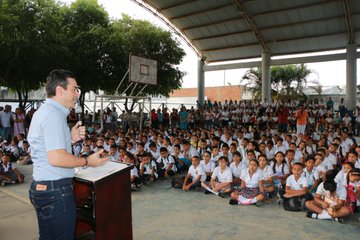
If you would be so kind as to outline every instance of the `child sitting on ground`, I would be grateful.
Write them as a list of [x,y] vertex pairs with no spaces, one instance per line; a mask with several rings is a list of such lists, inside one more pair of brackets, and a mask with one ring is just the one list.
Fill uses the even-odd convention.
[[317,219],[332,219],[339,222],[343,222],[343,217],[349,215],[352,211],[348,207],[344,206],[346,199],[347,193],[345,188],[341,184],[337,184],[333,179],[328,179],[319,184],[314,200],[308,201],[306,202],[306,206],[309,210],[306,217]]
[[268,164],[267,160],[266,155],[262,154],[258,157],[259,166],[258,171],[261,171],[264,177],[263,182],[264,190],[266,194],[269,198],[272,198],[273,196],[274,190],[273,177],[274,173],[272,168]]
[[140,177],[142,183],[146,183],[148,181],[152,182],[156,180],[158,177],[158,175],[156,171],[156,165],[155,161],[151,160],[151,156],[148,152],[147,154],[143,155],[141,160],[139,173]]
[[347,190],[347,195],[346,206],[350,209],[352,213],[356,211],[358,206],[360,206],[360,169],[356,168],[352,168],[348,173],[346,179],[346,183],[345,187]]
[[233,176],[233,180],[232,187],[235,188],[239,188],[241,183],[240,175],[241,175],[242,170],[246,168],[241,162],[241,156],[240,152],[236,151],[233,154],[233,161],[229,166],[232,172]]
[[320,179],[317,170],[313,167],[315,166],[315,162],[314,158],[310,155],[305,160],[305,167],[303,171],[302,176],[303,176],[307,179],[308,183],[308,192],[313,193],[311,194],[315,193],[318,186],[320,182]]
[[234,205],[241,204],[243,205],[256,204],[256,206],[260,206],[262,201],[264,200],[263,176],[262,171],[258,171],[259,162],[255,159],[251,159],[249,163],[249,167],[243,170],[240,177],[242,181],[241,184],[241,188],[231,193],[231,199],[228,204]]
[[210,151],[204,151],[203,155],[203,160],[200,161],[200,164],[202,164],[204,168],[206,175],[206,181],[210,181],[211,180],[211,176],[215,168],[215,164],[212,160],[211,162],[211,155]]
[[201,183],[201,185],[205,190],[205,194],[209,193],[210,192],[221,197],[224,197],[224,193],[230,193],[231,189],[232,177],[232,173],[230,169],[227,165],[228,161],[227,157],[223,156],[221,156],[218,161],[219,165],[219,166],[215,168],[211,177],[211,181],[209,182],[205,181]]
[[[141,183],[138,172],[138,170],[135,166],[131,169],[130,174],[131,186],[130,186],[132,191],[136,191],[141,187]],[[124,159],[125,163],[131,164],[134,165],[135,161],[135,157],[130,153],[128,151],[125,155]]]
[[174,176],[176,171],[175,161],[173,157],[169,154],[167,148],[165,147],[161,147],[160,150],[160,158],[156,161],[158,166],[157,165],[157,169],[159,176],[159,178],[166,178],[169,176]]
[[23,183],[24,179],[24,175],[18,170],[12,162],[10,162],[11,156],[11,154],[7,153],[5,153],[2,158],[2,162],[0,162],[0,182],[1,186],[5,186],[5,184],[12,183]]
[[24,165],[30,163],[31,163],[31,152],[30,147],[28,142],[24,140],[22,144],[22,147],[20,153],[19,159],[17,160],[17,164],[20,165]]
[[192,159],[192,164],[189,169],[187,175],[185,176],[184,183],[182,189],[185,191],[187,191],[191,189],[199,188],[201,187],[201,183],[206,180],[206,176],[204,166],[203,164],[200,164],[200,158],[197,156],[193,156]]
[[[307,179],[303,176],[302,177],[303,169],[303,164],[299,162],[295,162],[292,168],[292,170],[293,174],[288,177],[286,181],[285,195],[280,192],[280,196],[284,199],[284,202],[283,202],[285,210],[297,211],[304,207],[305,205],[305,201],[313,199],[312,195],[308,192],[308,183]],[[293,198],[298,198],[300,201],[300,206],[296,209],[289,209],[287,205],[287,204],[292,201],[290,199]]]

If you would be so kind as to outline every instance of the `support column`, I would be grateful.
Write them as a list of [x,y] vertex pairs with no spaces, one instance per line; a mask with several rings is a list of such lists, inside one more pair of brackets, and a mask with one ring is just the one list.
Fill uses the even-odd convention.
[[270,54],[265,52],[263,53],[262,54],[262,102],[272,103],[271,92],[271,88],[270,69]]
[[349,43],[346,48],[346,104],[347,110],[348,110],[352,111],[356,109],[357,86],[357,60],[356,56],[357,46],[355,43]]
[[204,74],[204,66],[206,58],[205,57],[201,57],[198,62],[198,100],[201,106],[204,104],[205,93]]

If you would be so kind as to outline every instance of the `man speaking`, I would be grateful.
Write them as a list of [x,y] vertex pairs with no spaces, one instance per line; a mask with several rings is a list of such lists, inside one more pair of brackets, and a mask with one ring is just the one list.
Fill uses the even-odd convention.
[[103,164],[109,159],[99,157],[102,152],[98,152],[86,157],[80,158],[72,155],[71,144],[81,140],[85,137],[85,127],[79,125],[78,123],[70,130],[67,124],[67,117],[70,108],[73,108],[78,100],[80,93],[74,74],[66,70],[57,69],[51,72],[48,77],[45,85],[47,97],[45,102],[34,115],[29,129],[28,140],[32,149],[33,173],[33,181],[30,186],[29,195],[31,202],[36,210],[39,228],[40,240],[71,239],[75,239],[76,210],[75,199],[73,193],[73,179],[75,167],[98,166]]

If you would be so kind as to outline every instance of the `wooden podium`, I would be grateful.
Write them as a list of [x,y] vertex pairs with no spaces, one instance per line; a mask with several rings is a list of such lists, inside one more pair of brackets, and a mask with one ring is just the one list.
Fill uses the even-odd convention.
[[83,169],[76,173],[74,179],[74,193],[76,201],[77,209],[76,237],[80,237],[88,233],[92,232],[96,240],[117,240],[121,239],[132,240],[132,219],[131,202],[130,179],[130,170],[133,166],[121,163],[109,162],[100,167]]

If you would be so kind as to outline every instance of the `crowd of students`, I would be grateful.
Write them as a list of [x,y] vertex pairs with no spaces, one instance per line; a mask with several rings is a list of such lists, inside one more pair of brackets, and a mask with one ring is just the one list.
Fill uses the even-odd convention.
[[[342,222],[342,218],[354,212],[360,204],[360,147],[353,136],[359,135],[360,111],[350,112],[341,110],[336,113],[330,99],[324,104],[313,102],[295,102],[266,104],[253,101],[241,101],[209,102],[187,110],[183,105],[179,112],[175,109],[170,113],[165,109],[151,111],[151,125],[142,129],[108,124],[103,130],[95,123],[87,121],[87,139],[73,146],[74,155],[86,156],[103,148],[110,157],[110,161],[134,164],[131,174],[132,190],[138,190],[143,184],[149,184],[163,178],[181,179],[181,187],[184,191],[193,190],[213,194],[223,197],[230,196],[229,205],[260,205],[274,199],[276,194],[286,210],[296,211],[308,209],[307,217],[319,219],[332,219]],[[107,110],[107,115],[111,115],[111,111]]]

